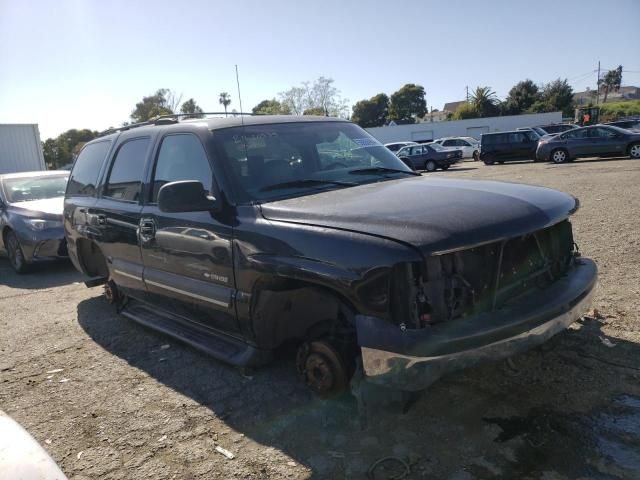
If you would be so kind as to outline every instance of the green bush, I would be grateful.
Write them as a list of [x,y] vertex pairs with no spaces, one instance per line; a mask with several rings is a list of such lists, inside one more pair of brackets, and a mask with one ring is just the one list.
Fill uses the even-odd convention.
[[631,101],[611,102],[600,105],[600,120],[602,122],[615,120],[619,118],[631,116],[640,116],[640,100],[629,100]]

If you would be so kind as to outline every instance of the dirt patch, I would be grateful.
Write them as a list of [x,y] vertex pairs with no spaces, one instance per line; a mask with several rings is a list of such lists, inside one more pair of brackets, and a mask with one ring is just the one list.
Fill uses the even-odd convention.
[[[598,262],[600,278],[593,312],[543,346],[515,358],[512,363],[489,364],[448,376],[424,392],[407,415],[380,414],[365,432],[360,430],[355,401],[349,396],[327,401],[314,398],[297,379],[292,353],[259,371],[241,372],[118,316],[101,298],[101,288],[86,289],[69,265],[50,265],[28,276],[14,276],[5,257],[0,259],[0,406],[38,439],[71,479],[347,478],[364,478],[372,463],[387,456],[398,457],[410,466],[410,478],[638,478],[640,379],[640,203],[637,192],[640,181],[640,162],[629,160],[608,161],[582,161],[564,165],[521,163],[488,167],[472,161],[431,175],[505,180],[556,187],[580,198],[581,208],[572,221],[580,252]],[[378,479],[402,472],[403,466],[392,461],[381,464],[374,473]],[[233,460],[216,451],[216,445],[232,452]]]

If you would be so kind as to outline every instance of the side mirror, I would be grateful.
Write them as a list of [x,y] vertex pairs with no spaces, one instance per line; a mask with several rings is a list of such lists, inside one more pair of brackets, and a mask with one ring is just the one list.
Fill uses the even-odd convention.
[[216,210],[219,204],[213,196],[207,194],[202,183],[198,181],[189,180],[170,182],[161,187],[158,194],[158,204],[159,208],[162,212],[173,213],[185,212],[208,211]]

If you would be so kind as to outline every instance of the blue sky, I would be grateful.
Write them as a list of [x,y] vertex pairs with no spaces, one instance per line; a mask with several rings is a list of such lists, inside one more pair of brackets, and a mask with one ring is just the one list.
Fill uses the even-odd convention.
[[444,102],[464,99],[466,86],[489,85],[503,98],[514,83],[528,77],[538,83],[567,77],[576,91],[595,86],[597,60],[606,68],[624,65],[623,84],[640,86],[640,0],[586,1],[471,1],[456,0],[436,1],[276,0],[178,1],[0,0],[0,123],[39,123],[43,140],[70,128],[104,129],[126,120],[138,100],[160,88],[169,88],[195,99],[206,110],[219,110],[218,95],[222,90],[232,94],[232,108],[239,109],[233,65],[239,65],[244,110],[249,111],[255,104],[301,82],[324,75],[334,78],[336,85],[351,103],[381,92],[391,93],[407,82],[425,86],[428,105],[442,110]]

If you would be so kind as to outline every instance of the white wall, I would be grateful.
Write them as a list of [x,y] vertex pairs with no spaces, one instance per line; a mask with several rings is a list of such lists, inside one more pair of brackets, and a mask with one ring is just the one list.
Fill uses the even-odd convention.
[[30,171],[36,171],[45,170],[45,166],[41,143],[37,124],[0,124],[0,174]]
[[418,141],[433,140],[441,137],[454,136],[470,136],[479,140],[482,133],[514,130],[520,127],[529,127],[562,122],[562,112],[550,112],[552,113],[531,114],[473,119],[455,121],[429,122],[415,124],[369,128],[367,131],[381,142],[386,143],[405,141]]

